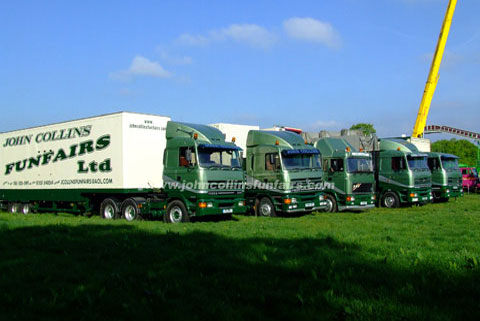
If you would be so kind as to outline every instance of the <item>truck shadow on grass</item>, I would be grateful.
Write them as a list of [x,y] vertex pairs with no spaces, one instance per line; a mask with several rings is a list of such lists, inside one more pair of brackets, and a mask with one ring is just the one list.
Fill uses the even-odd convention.
[[464,273],[453,274],[427,266],[420,265],[411,269],[400,269],[383,259],[367,259],[368,255],[357,245],[340,242],[330,237],[294,239],[248,238],[231,238],[209,232],[150,232],[138,229],[134,226],[100,225],[69,226],[53,225],[0,230],[0,316],[5,320],[73,319],[80,320],[134,320],[151,319],[174,320],[303,320],[387,319],[391,320],[474,319],[478,318],[480,291],[478,270],[469,270]]

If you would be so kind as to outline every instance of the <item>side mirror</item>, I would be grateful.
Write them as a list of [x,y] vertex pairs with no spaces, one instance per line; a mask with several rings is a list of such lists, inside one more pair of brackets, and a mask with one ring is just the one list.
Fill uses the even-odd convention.
[[269,160],[270,164],[275,165],[275,159],[274,154],[270,154],[269,156]]
[[187,148],[185,156],[187,161],[188,161],[189,164],[191,164],[192,160],[192,152],[189,148],[188,150]]

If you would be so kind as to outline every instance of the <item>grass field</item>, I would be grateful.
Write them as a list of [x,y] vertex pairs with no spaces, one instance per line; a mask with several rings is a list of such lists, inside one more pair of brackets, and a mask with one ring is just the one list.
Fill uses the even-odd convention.
[[158,221],[143,221],[131,223],[68,215],[36,214],[28,215],[0,213],[0,320],[76,319],[127,320],[155,319],[222,320],[474,320],[480,320],[480,195],[468,195],[461,199],[447,203],[392,210],[377,209],[362,213],[318,213],[301,217],[269,219],[237,216],[228,221],[168,225]]

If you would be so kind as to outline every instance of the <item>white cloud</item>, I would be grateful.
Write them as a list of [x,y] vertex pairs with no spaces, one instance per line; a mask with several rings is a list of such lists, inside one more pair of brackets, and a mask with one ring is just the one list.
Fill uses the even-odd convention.
[[162,67],[158,62],[152,61],[142,56],[138,55],[134,57],[129,69],[116,72],[110,74],[110,78],[117,80],[127,80],[135,76],[146,76],[160,78],[168,78],[173,76],[173,74]]
[[255,47],[267,48],[272,46],[276,42],[277,38],[273,33],[262,27],[254,24],[233,24],[228,27],[209,31],[206,35],[199,35],[183,34],[177,39],[177,43],[185,45],[199,46],[200,45],[206,45],[212,42],[231,40]]
[[192,57],[186,56],[179,56],[173,55],[167,52],[167,50],[162,49],[158,49],[160,55],[162,59],[163,60],[170,64],[175,65],[187,65],[192,63],[193,61]]
[[297,39],[305,41],[323,44],[330,48],[337,48],[341,46],[341,39],[337,31],[333,28],[331,24],[307,17],[304,18],[294,17],[284,21],[283,24],[284,29],[288,36]]
[[207,37],[200,35],[192,35],[187,33],[183,33],[185,34],[180,35],[176,42],[180,44],[185,45],[196,46],[207,45],[210,41]]

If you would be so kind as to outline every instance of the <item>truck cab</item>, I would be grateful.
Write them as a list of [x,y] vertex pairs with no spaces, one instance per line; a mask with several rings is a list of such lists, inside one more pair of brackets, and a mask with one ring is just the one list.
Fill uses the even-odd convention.
[[321,138],[313,144],[321,153],[323,161],[323,167],[326,183],[326,196],[327,206],[326,211],[331,212],[346,210],[363,210],[375,207],[375,182],[371,154],[357,151],[354,147],[345,140],[341,138]]
[[465,166],[460,167],[461,172],[462,176],[462,186],[463,190],[468,192],[480,190],[480,185],[478,173],[476,169],[477,168]]
[[462,183],[462,177],[461,172],[458,166],[458,157],[454,155],[434,152],[430,152],[428,155],[428,165],[432,174],[432,190],[434,201],[448,201],[449,198],[454,197],[454,198],[463,196]]
[[289,131],[272,131],[250,130],[247,137],[246,170],[246,193],[247,203],[255,210],[255,214],[259,216],[275,216],[280,213],[311,212],[317,210],[324,210],[326,206],[323,190],[324,186],[323,173],[319,151],[310,145],[307,145],[300,135]]
[[433,200],[431,189],[431,173],[427,162],[428,154],[419,152],[417,148],[412,144],[402,139],[380,139],[380,151],[374,153],[374,162],[375,174],[377,182],[377,197],[380,201],[381,206],[391,208],[400,206],[400,204],[422,204],[430,202]]
[[225,141],[222,133],[217,129],[209,126],[168,121],[166,131],[167,144],[164,155],[164,169],[163,173],[164,189],[168,197],[166,208],[166,220],[175,222],[179,220],[187,220],[191,216],[198,216],[222,214],[240,214],[246,211],[243,180],[244,174],[239,154],[240,148],[233,143]]

